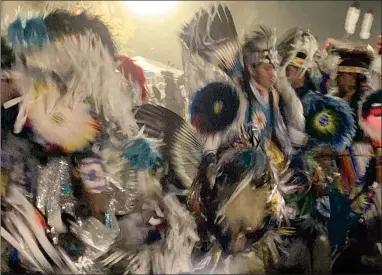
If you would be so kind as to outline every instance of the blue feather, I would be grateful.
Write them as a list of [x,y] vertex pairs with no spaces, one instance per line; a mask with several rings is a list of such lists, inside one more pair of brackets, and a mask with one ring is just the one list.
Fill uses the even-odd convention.
[[24,42],[24,30],[22,22],[20,18],[18,18],[8,26],[8,30],[7,38],[9,42],[12,46],[19,46],[23,44]]
[[232,67],[227,73],[230,78],[232,78],[237,75],[242,73],[243,71],[243,66],[240,61],[241,60],[236,60],[233,65]]
[[122,156],[128,160],[133,167],[139,170],[143,170],[150,169],[156,166],[161,156],[159,152],[154,148],[150,144],[145,138],[139,138],[135,140],[124,149]]
[[20,263],[20,259],[18,250],[16,248],[12,248],[9,254],[9,260],[12,264],[17,265]]
[[330,210],[331,208],[330,218],[328,222],[328,236],[332,247],[336,247],[337,245],[341,246],[345,244],[345,242],[349,228],[348,218],[350,211],[350,206],[348,198],[345,197],[337,190],[334,189],[330,191]]
[[41,48],[49,42],[48,31],[46,26],[43,20],[43,18],[39,17],[38,18],[34,18],[30,19],[26,22],[26,25],[24,31],[24,37],[25,41],[28,46],[36,46],[41,49]]

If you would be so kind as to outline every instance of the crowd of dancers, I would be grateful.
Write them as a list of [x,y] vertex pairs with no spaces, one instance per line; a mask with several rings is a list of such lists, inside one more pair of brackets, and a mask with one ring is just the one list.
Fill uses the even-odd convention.
[[[299,273],[309,274],[352,273],[381,273],[381,267],[382,100],[381,81],[381,38],[375,48],[348,40],[328,39],[324,47],[320,47],[314,35],[302,27],[293,28],[280,38],[267,26],[257,26],[241,42],[229,9],[225,4],[216,4],[200,10],[180,30],[184,70],[184,78],[180,84],[190,94],[188,112],[173,112],[169,101],[165,108],[158,102],[149,102],[151,92],[145,83],[144,71],[127,56],[119,53],[108,28],[100,18],[85,11],[79,13],[57,10],[32,18],[18,18],[8,26],[6,36],[1,38],[1,172],[2,178],[1,201],[2,273],[109,274],[176,274],[191,273],[232,274]],[[358,19],[352,6],[345,28],[350,36]],[[362,33],[370,33],[371,22],[362,24]],[[174,79],[167,75],[166,88],[176,85]]]

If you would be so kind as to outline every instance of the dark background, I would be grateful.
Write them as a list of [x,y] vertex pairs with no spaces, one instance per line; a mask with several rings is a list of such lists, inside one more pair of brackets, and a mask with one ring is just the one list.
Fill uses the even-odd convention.
[[[347,9],[354,1],[229,1],[228,4],[231,10],[239,35],[249,31],[256,24],[262,23],[275,28],[278,35],[281,35],[290,28],[297,26],[301,26],[308,27],[314,35],[318,37],[320,44],[324,43],[326,39],[330,37],[337,38],[342,38],[345,33],[344,26]],[[180,46],[177,35],[183,23],[188,21],[200,6],[205,5],[215,1],[195,1],[181,2],[180,0],[170,14],[164,16],[154,17],[149,17],[139,16],[131,14],[134,24],[136,27],[135,36],[129,41],[130,47],[136,49],[136,54],[165,63],[169,60],[175,64],[178,68],[181,68]],[[381,1],[361,1],[361,15],[358,23],[356,32],[352,40],[359,41],[359,31],[363,18],[364,12],[372,8],[374,12],[374,21],[371,32],[371,37],[367,41],[374,49],[376,42],[376,36],[381,33]]]
[[[317,36],[321,45],[329,38],[342,38],[345,34],[344,26],[347,9],[355,1],[228,1],[238,32],[241,37],[257,24],[263,23],[276,29],[278,36],[282,35],[286,30],[297,26],[308,27],[313,34]],[[167,64],[169,62],[175,65],[178,69],[182,69],[180,46],[178,33],[185,22],[189,21],[195,12],[202,6],[206,6],[216,1],[178,1],[173,9],[167,15],[151,16],[137,15],[132,13],[123,2],[111,1],[103,2],[117,9],[121,9],[119,14],[121,22],[131,22],[135,30],[133,35],[125,44],[120,46],[120,52],[135,56],[141,56]],[[361,14],[355,35],[350,40],[360,41],[359,32],[365,11],[372,9],[374,13],[374,20],[371,32],[371,37],[366,42],[375,48],[377,35],[381,33],[381,1],[360,1]],[[8,1],[1,3],[3,17],[7,14],[10,18],[14,18],[18,7],[25,11],[31,10],[35,4],[48,1]],[[58,4],[59,2],[68,4],[69,2],[56,1],[51,3]],[[126,23],[128,28],[130,23]]]

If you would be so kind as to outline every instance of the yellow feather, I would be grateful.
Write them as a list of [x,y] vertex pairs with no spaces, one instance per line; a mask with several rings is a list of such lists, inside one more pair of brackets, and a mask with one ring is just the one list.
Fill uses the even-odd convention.
[[230,229],[231,229],[234,236],[238,234],[242,230],[249,228],[251,228],[251,231],[257,230],[261,226],[263,218],[266,214],[266,202],[269,195],[269,186],[264,186],[258,189],[254,189],[249,185],[244,188],[236,198],[228,205],[223,213]]

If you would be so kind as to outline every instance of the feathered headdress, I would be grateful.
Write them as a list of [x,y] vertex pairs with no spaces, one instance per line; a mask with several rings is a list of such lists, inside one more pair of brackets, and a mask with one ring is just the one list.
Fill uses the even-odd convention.
[[348,73],[367,74],[369,66],[374,58],[374,53],[372,49],[369,45],[356,44],[348,41],[344,41],[332,40],[327,50],[328,52],[328,60],[332,55],[339,57],[336,70],[339,72]]
[[108,28],[100,18],[96,16],[91,16],[85,11],[77,15],[73,14],[68,11],[62,10],[56,10],[44,16],[39,16],[23,20],[19,17],[8,26],[7,32],[7,39],[13,48],[23,49],[25,48],[37,48],[42,49],[44,46],[53,41],[67,35],[77,35],[84,34],[89,31],[99,36],[102,42],[107,48],[112,57],[116,55],[116,47]]
[[252,34],[246,37],[244,45],[242,49],[243,53],[244,63],[247,64],[253,64],[270,63],[276,66],[279,65],[279,56],[276,49],[276,36],[274,30],[271,29],[265,26],[261,25],[256,28],[252,33]]
[[280,41],[277,46],[278,53],[282,59],[281,66],[285,66],[292,65],[301,68],[305,71],[313,66],[315,61],[314,59],[317,51],[318,51],[318,43],[315,37],[308,30],[301,28],[297,27],[290,30],[286,34]]
[[242,74],[241,54],[236,28],[231,13],[227,5],[219,3],[219,4],[212,5],[206,9],[202,9],[193,16],[189,23],[184,25],[180,34],[180,37],[183,44],[190,52],[198,54],[204,60],[213,64],[221,69],[231,77]]

